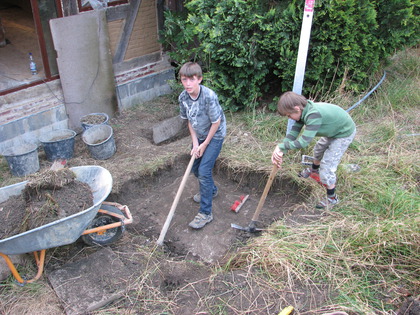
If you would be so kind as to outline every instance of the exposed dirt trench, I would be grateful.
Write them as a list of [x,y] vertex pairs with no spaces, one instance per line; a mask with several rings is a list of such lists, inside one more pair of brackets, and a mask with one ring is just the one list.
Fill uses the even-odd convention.
[[[255,211],[269,174],[255,171],[233,172],[225,166],[223,159],[218,160],[214,172],[215,181],[219,189],[219,194],[214,200],[213,207],[214,221],[199,230],[194,230],[187,226],[198,210],[198,204],[193,201],[192,197],[198,190],[198,182],[194,175],[190,174],[167,233],[163,247],[156,247],[166,253],[167,258],[158,255],[152,259],[147,253],[139,251],[139,247],[154,248],[186,169],[190,157],[186,154],[180,154],[171,164],[153,174],[131,179],[122,184],[117,193],[110,193],[108,200],[129,206],[135,222],[127,226],[123,238],[109,246],[124,264],[125,268],[123,275],[126,290],[139,285],[138,280],[147,273],[148,290],[153,293],[157,289],[176,305],[172,309],[173,314],[193,314],[203,310],[207,311],[219,304],[219,296],[225,296],[239,310],[258,308],[252,314],[274,314],[279,312],[288,299],[295,299],[295,306],[324,302],[325,296],[319,295],[306,297],[300,302],[291,294],[263,288],[266,284],[254,283],[249,271],[235,270],[214,274],[211,270],[212,266],[222,266],[238,247],[244,246],[251,237],[258,237],[260,233],[250,233],[231,228],[231,222],[244,227],[248,226]],[[264,204],[258,224],[259,228],[268,228],[271,223],[287,216],[293,216],[292,209],[303,200],[292,182],[279,176],[274,181]],[[85,257],[94,257],[104,248],[98,247],[89,247],[79,241],[68,246],[60,247],[52,251],[46,267],[46,274],[53,273],[65,266],[80,261]],[[99,269],[95,274],[95,285],[104,285],[109,287],[109,276]],[[238,213],[231,210],[232,204],[244,194],[250,195]],[[131,304],[133,296],[118,302],[119,309],[138,309]],[[160,303],[153,303],[146,312],[156,313],[165,307]],[[212,300],[204,303],[203,298]],[[122,276],[116,273],[113,278]]]
[[[213,201],[213,221],[202,229],[196,230],[189,228],[188,224],[197,213],[199,206],[191,197],[199,191],[198,181],[192,173],[188,178],[165,238],[165,244],[172,255],[198,259],[208,263],[213,263],[223,258],[232,247],[244,241],[250,234],[233,228],[231,222],[244,227],[248,226],[254,213],[267,180],[267,174],[259,174],[255,172],[230,174],[219,161],[216,167],[214,179],[219,189],[219,194]],[[184,174],[189,159],[189,155],[183,155],[178,158],[173,167],[163,170],[151,177],[143,177],[137,180],[132,180],[124,184],[117,195],[111,195],[109,199],[129,206],[135,220],[133,224],[127,227],[127,232],[140,233],[153,240],[157,239],[170,210]],[[275,180],[263,208],[260,218],[259,227],[267,227],[274,221],[284,217],[292,205],[302,201],[296,191],[296,187],[288,181]],[[248,199],[237,213],[230,209],[233,204],[242,195],[249,195]]]

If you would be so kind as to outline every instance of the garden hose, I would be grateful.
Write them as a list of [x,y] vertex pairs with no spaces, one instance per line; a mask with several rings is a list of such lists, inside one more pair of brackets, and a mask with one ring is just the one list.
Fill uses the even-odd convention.
[[371,94],[380,86],[386,77],[386,72],[384,71],[383,77],[381,79],[375,87],[364,96],[364,97],[349,108],[346,111],[348,112],[356,107],[361,103]]

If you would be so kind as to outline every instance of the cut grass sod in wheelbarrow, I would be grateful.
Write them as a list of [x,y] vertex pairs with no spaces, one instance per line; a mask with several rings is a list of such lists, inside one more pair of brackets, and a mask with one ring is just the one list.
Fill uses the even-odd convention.
[[[20,283],[32,282],[38,279],[42,273],[46,249],[71,244],[83,235],[82,239],[89,245],[104,244],[117,240],[122,234],[124,225],[132,223],[132,217],[127,207],[114,203],[104,203],[112,188],[112,177],[107,170],[99,166],[82,166],[68,169],[63,169],[51,174],[50,170],[35,179],[0,188],[0,210],[5,227],[12,223],[14,228],[9,228],[1,235],[0,244],[0,254],[5,260],[15,279]],[[38,273],[32,280],[26,281],[22,279],[9,259],[8,255],[24,254],[34,252],[36,262],[38,266]],[[42,199],[41,204],[27,203],[33,199]],[[15,217],[10,221],[13,213],[21,213],[19,220]],[[45,220],[39,220],[43,216],[50,216]],[[20,207],[16,202],[21,198]],[[57,202],[63,199],[66,201],[61,203]],[[81,187],[84,192],[76,188]],[[7,204],[12,201],[12,205]],[[80,197],[87,193],[84,197]],[[92,234],[89,238],[88,234]]]
[[93,204],[93,196],[88,184],[75,180],[76,174],[67,168],[64,168],[57,171],[49,170],[31,175],[21,194],[13,196],[0,204],[0,219],[2,223],[0,227],[0,240],[35,228],[43,225],[79,212],[92,206]]

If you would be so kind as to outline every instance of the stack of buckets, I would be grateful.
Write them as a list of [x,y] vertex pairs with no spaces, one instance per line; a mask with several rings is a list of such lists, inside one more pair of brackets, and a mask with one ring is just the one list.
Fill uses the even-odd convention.
[[[91,113],[93,114],[86,115],[81,118],[81,123],[84,130],[82,137],[83,142],[87,145],[89,150],[92,157],[99,160],[104,160],[109,158],[113,156],[116,151],[116,147],[115,142],[113,135],[113,131],[112,127],[108,125],[109,118],[107,114],[103,113]],[[97,116],[102,117],[103,122],[99,124],[89,124],[83,121],[88,121],[89,116]]]

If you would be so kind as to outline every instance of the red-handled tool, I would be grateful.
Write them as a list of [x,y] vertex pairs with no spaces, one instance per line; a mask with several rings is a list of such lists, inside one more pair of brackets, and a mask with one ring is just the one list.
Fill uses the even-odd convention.
[[235,224],[231,224],[231,227],[249,232],[253,233],[259,230],[261,230],[256,228],[256,223],[259,217],[259,215],[265,202],[265,200],[270,189],[274,179],[278,170],[278,167],[274,164],[271,171],[264,190],[259,202],[257,206],[257,208],[248,227],[241,227]]
[[236,200],[232,206],[231,205],[231,210],[237,213],[243,205],[245,202],[249,197],[249,195],[241,195],[240,200]]

